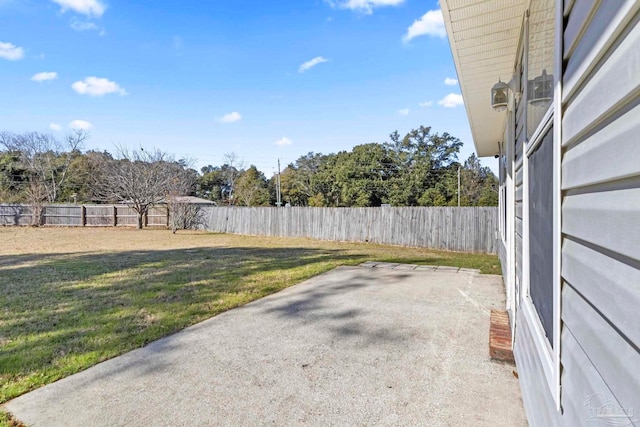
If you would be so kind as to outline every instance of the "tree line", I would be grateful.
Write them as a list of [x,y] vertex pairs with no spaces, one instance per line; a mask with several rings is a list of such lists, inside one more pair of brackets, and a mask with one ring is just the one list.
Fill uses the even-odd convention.
[[[159,150],[117,148],[115,156],[106,151],[82,150],[89,136],[85,131],[76,130],[62,140],[47,134],[32,132],[20,134],[0,131],[0,203],[27,203],[38,206],[44,203],[126,203],[142,215],[150,207],[179,195],[193,195],[210,200],[220,205],[255,206],[271,206],[276,204],[277,177],[268,178],[253,165],[247,167],[235,154],[227,154],[221,166],[205,166],[197,172],[190,161],[179,159]],[[355,146],[352,150],[329,154],[308,153],[285,167],[280,174],[281,202],[293,206],[362,207],[386,205],[399,206],[449,206],[458,204],[458,169],[460,169],[460,204],[464,206],[497,205],[497,179],[488,167],[482,167],[477,157],[472,155],[462,163],[457,160],[462,141],[446,133],[432,133],[429,127],[422,126],[402,136],[396,131],[391,134],[388,141]]]
[[458,154],[463,142],[447,133],[431,133],[431,128],[422,126],[409,132],[403,137],[396,131],[391,134],[387,142],[358,145],[351,150],[328,155],[309,153],[286,167],[280,176],[283,199],[292,205],[307,206],[346,206],[365,207],[385,205],[400,206],[453,206],[458,204],[458,171],[460,167],[460,205],[465,206],[494,206],[498,204],[497,179],[489,167],[482,167],[475,153],[462,163],[458,162]]

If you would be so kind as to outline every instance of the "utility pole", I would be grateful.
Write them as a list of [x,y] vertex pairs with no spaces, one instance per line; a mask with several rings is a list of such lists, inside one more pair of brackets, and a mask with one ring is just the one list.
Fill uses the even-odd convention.
[[460,199],[461,181],[461,169],[459,165],[458,170],[458,207],[460,207]]
[[281,191],[280,170],[280,160],[278,157],[278,170],[276,182],[276,188],[277,204],[276,202],[277,207],[281,207]]

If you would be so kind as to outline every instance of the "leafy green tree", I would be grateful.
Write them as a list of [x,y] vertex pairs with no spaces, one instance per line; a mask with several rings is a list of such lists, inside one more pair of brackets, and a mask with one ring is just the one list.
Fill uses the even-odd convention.
[[387,182],[393,176],[395,169],[388,148],[381,144],[371,143],[354,147],[352,151],[338,153],[336,160],[335,175],[335,183],[339,187],[341,196],[341,204],[347,206],[380,206],[386,198],[387,192]]
[[[309,199],[308,189],[304,188],[303,184],[306,177],[303,176],[304,171],[299,171],[294,164],[289,164],[280,174],[280,184],[283,203],[289,203],[293,206],[307,206]],[[277,184],[277,176],[274,175],[271,181],[273,181],[273,189]],[[273,200],[275,204],[276,198],[275,193],[274,191]]]
[[316,153],[310,152],[296,160],[295,164],[289,164],[281,174],[281,187],[283,200],[294,206],[305,206],[309,205],[309,199],[321,192],[326,191],[326,186],[323,177],[323,169],[327,167],[327,156]]
[[498,192],[497,190],[498,180],[489,167],[483,167],[475,154],[471,154],[469,158],[464,163],[461,172],[461,204],[465,206],[497,206],[498,202]]
[[4,151],[0,153],[0,203],[13,203],[20,202],[23,197],[22,193],[24,186],[28,179],[26,172],[20,161],[20,153],[12,151]]
[[[426,189],[434,188],[448,172],[451,165],[456,161],[462,142],[458,139],[446,133],[440,134],[432,134],[430,127],[421,126],[409,132],[401,139],[397,131],[390,135],[391,142],[387,143],[394,155],[394,162],[397,167],[397,171],[390,183],[389,190],[389,203],[400,206],[414,206],[420,204],[420,198],[424,204],[433,198],[422,197]],[[437,198],[438,202],[441,202],[441,198]]]
[[210,165],[201,169],[202,173],[198,180],[198,185],[197,196],[214,201],[221,204],[223,199],[223,189],[225,186],[225,178],[223,172],[220,167],[214,167]]
[[267,181],[263,173],[258,171],[256,167],[252,165],[240,175],[235,184],[235,196],[237,203],[235,204],[242,206],[267,206],[269,203],[269,192],[267,186]]

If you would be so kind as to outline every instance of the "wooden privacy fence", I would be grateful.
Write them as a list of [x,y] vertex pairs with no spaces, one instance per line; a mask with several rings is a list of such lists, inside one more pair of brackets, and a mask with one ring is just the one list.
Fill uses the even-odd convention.
[[330,208],[294,207],[284,208],[262,207],[203,207],[204,228],[211,231],[236,234],[290,237],[306,237],[320,240],[365,242],[472,252],[497,253],[498,207],[412,207]]
[[[128,226],[135,227],[137,223],[137,213],[131,208],[125,205],[78,205],[74,204],[64,205],[46,205],[38,207],[27,205],[0,204],[0,225],[33,225],[56,226]],[[143,220],[146,226],[162,226],[167,227],[169,223],[168,210],[166,206],[157,206],[151,208]]]
[[[284,208],[266,207],[224,207],[202,206],[203,228],[210,231],[235,234],[290,237],[304,237],[332,241],[366,242],[471,252],[498,253],[497,231],[498,223],[498,209],[494,207],[421,207],[329,208],[295,207]],[[27,205],[0,204],[0,225],[89,226],[126,226],[135,227],[137,223],[137,212],[125,205],[45,205],[38,208]],[[167,227],[169,223],[169,213],[166,206],[157,206],[150,209],[144,220],[145,225]]]

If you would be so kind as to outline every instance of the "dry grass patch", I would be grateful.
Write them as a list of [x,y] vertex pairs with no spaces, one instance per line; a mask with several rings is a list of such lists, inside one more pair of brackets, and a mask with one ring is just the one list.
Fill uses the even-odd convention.
[[469,254],[377,245],[320,242],[310,240],[237,236],[196,232],[185,232],[174,235],[165,230],[148,230],[81,228],[0,228],[0,403],[33,389],[138,347],[220,313],[282,289],[341,265],[355,265],[368,260],[446,265],[481,269],[485,273],[499,273],[499,262],[494,255]]

